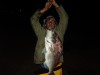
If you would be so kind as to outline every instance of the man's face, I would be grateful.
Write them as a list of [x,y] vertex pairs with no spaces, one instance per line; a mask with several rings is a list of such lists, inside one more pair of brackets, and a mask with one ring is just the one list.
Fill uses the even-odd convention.
[[54,18],[51,18],[47,20],[46,25],[47,29],[54,29],[56,25],[56,22]]

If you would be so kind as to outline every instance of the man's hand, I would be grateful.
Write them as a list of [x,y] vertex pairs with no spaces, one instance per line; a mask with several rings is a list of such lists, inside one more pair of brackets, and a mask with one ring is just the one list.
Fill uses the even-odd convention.
[[56,8],[60,6],[55,2],[57,1],[54,0],[49,0],[51,3],[52,1],[52,3]]
[[42,13],[46,12],[47,10],[51,8],[52,5],[56,7],[57,9],[59,6],[56,2],[55,0],[48,0],[48,2],[46,2],[45,7],[41,10],[39,11]]
[[42,13],[43,13],[49,9],[51,8],[52,4],[51,0],[50,2],[49,0],[47,3],[46,1],[45,7],[41,10],[39,11]]
[[50,7],[51,9],[52,3],[53,2],[49,1],[47,3],[46,1],[45,8],[46,9],[48,10]]

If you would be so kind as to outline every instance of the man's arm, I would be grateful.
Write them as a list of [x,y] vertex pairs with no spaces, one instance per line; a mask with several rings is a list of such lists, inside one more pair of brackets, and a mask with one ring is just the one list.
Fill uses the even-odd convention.
[[41,31],[42,29],[41,25],[39,21],[39,20],[43,13],[44,13],[50,8],[51,8],[52,5],[51,2],[46,2],[45,7],[43,9],[39,10],[36,11],[31,18],[31,21],[32,27],[34,30],[37,36],[43,31]]
[[32,27],[38,37],[40,30],[41,32],[41,24],[39,22],[40,16],[42,15],[38,9],[33,15],[31,18],[31,23]]
[[52,2],[59,16],[60,20],[59,21],[59,25],[57,27],[61,33],[65,33],[66,27],[67,29],[68,21],[68,16],[66,12],[62,6],[62,5],[59,6],[56,2],[55,0],[52,0]]
[[68,15],[62,6],[61,4],[60,6],[56,8],[56,12],[57,11],[60,18],[58,28],[61,32],[61,33],[65,33],[66,29],[67,29],[68,21]]

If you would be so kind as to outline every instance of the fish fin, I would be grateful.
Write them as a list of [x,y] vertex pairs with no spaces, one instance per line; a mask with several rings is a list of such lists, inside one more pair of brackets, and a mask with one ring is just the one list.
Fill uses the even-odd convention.
[[47,69],[48,70],[49,69],[45,62],[43,64],[43,68]]

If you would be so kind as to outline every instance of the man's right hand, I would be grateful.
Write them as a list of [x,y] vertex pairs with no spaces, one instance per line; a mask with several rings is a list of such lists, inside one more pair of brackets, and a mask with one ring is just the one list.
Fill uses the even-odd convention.
[[52,3],[53,2],[48,1],[47,3],[46,1],[45,8],[46,9],[48,10],[50,7],[51,9]]
[[50,2],[49,0],[47,3],[46,1],[45,7],[41,10],[39,11],[42,13],[46,12],[47,10],[51,8],[52,4],[51,0]]

